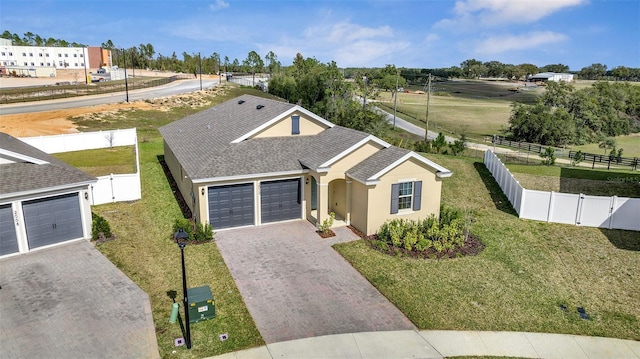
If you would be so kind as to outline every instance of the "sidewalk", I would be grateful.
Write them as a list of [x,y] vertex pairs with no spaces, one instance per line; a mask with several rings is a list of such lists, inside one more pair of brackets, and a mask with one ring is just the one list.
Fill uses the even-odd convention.
[[440,330],[409,331],[371,332],[323,336],[269,344],[265,346],[225,354],[211,358],[220,359],[264,359],[287,358],[297,359],[310,358],[441,358],[461,356],[504,356],[528,358],[624,359],[640,359],[640,342],[620,339],[558,334],[511,332],[438,331]]

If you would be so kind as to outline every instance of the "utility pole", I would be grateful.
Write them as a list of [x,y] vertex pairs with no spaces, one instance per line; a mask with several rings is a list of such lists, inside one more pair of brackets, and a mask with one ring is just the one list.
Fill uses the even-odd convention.
[[363,114],[366,110],[366,105],[367,83],[367,77],[365,76],[363,76],[364,87],[363,96]]
[[397,70],[396,83],[396,87],[394,99],[394,114],[393,123],[393,127],[395,130],[396,122],[396,116],[397,104],[398,86],[398,82],[399,70]]
[[426,116],[426,120],[425,137],[425,141],[428,141],[428,137],[429,119],[429,106],[430,102],[431,84],[431,75],[429,72],[428,77],[428,83],[427,87],[428,87],[427,93],[427,97]]
[[200,91],[202,91],[202,61],[200,51],[199,54],[199,68],[200,76]]
[[125,83],[126,99],[127,104],[129,101],[128,84],[127,73],[126,58],[126,54],[124,48],[122,50],[124,65],[124,71]]

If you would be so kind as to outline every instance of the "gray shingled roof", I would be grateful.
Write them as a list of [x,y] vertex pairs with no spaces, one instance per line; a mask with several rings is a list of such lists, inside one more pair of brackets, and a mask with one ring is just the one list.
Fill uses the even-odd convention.
[[[369,136],[367,133],[339,126],[333,126],[314,136],[290,136],[267,138],[250,138],[237,143],[232,142],[296,106],[291,104],[247,95],[243,95],[212,108],[190,116],[160,128],[161,134],[191,180],[205,180],[217,178],[281,172],[302,171],[306,167],[317,170],[320,166]],[[408,153],[409,151],[391,146],[380,151],[351,169],[348,174],[364,181]],[[256,105],[265,105],[261,110],[256,109]]]
[[[212,108],[205,110],[164,126],[160,127],[159,131],[188,175],[192,178],[207,178],[199,173],[203,167],[208,166],[214,155],[220,154],[229,147],[232,141],[247,133],[295,106],[288,103],[247,95],[243,95]],[[259,105],[264,105],[261,110],[255,108]],[[239,104],[240,100],[245,103]]]
[[412,151],[392,146],[380,150],[347,171],[348,176],[359,181],[364,182],[383,169],[387,167]]
[[0,164],[0,196],[5,197],[10,194],[63,186],[82,185],[80,184],[95,182],[96,178],[47,154],[46,153],[15,138],[5,133],[0,132],[0,148],[23,155],[49,162],[50,163],[40,165],[27,162],[23,162]]

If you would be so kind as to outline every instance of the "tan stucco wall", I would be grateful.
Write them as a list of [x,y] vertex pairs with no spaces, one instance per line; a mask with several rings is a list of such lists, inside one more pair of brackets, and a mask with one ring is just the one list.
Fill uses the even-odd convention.
[[345,178],[344,173],[351,168],[362,161],[375,153],[384,147],[372,141],[369,141],[346,156],[332,164],[328,176],[331,180],[337,178]]
[[369,187],[357,181],[352,181],[351,185],[352,190],[351,207],[351,225],[363,232],[367,233],[368,199]]
[[338,218],[346,218],[346,206],[347,202],[346,193],[346,181],[341,179],[336,179],[329,183],[329,213],[334,212]]
[[[164,144],[164,159],[177,185],[180,192],[191,210],[193,211],[198,206],[194,206],[191,195],[192,187],[192,182],[190,178],[186,178],[186,172],[182,168],[175,156],[165,141]],[[193,194],[199,194],[199,187]],[[196,195],[196,202],[200,196]],[[199,219],[201,217],[194,212]]]
[[[385,221],[396,218],[413,219],[423,219],[427,217],[431,214],[438,214],[439,210],[441,195],[441,180],[432,172],[426,169],[414,159],[409,159],[392,170],[383,176],[378,184],[368,192],[369,196],[368,216],[366,234],[374,234]],[[421,209],[418,211],[407,210],[394,214],[390,214],[391,200],[391,184],[405,181],[422,181]]]
[[[326,129],[327,126],[319,122],[300,113],[296,112],[283,118],[278,121],[252,137],[253,138],[278,137],[289,136],[293,136],[316,135]],[[292,125],[291,117],[295,115],[300,115],[300,135],[291,135]]]

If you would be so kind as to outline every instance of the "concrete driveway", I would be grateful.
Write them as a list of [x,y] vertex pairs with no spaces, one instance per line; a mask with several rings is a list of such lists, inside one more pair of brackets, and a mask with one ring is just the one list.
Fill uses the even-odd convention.
[[415,329],[414,325],[331,247],[334,242],[358,239],[348,228],[338,228],[335,232],[339,235],[331,240],[321,239],[315,232],[315,227],[305,220],[222,231],[215,234],[218,247],[263,338],[268,343],[334,334],[377,331],[410,330]]
[[153,319],[148,295],[119,270],[88,241],[79,241],[0,260],[0,358],[159,358]]

